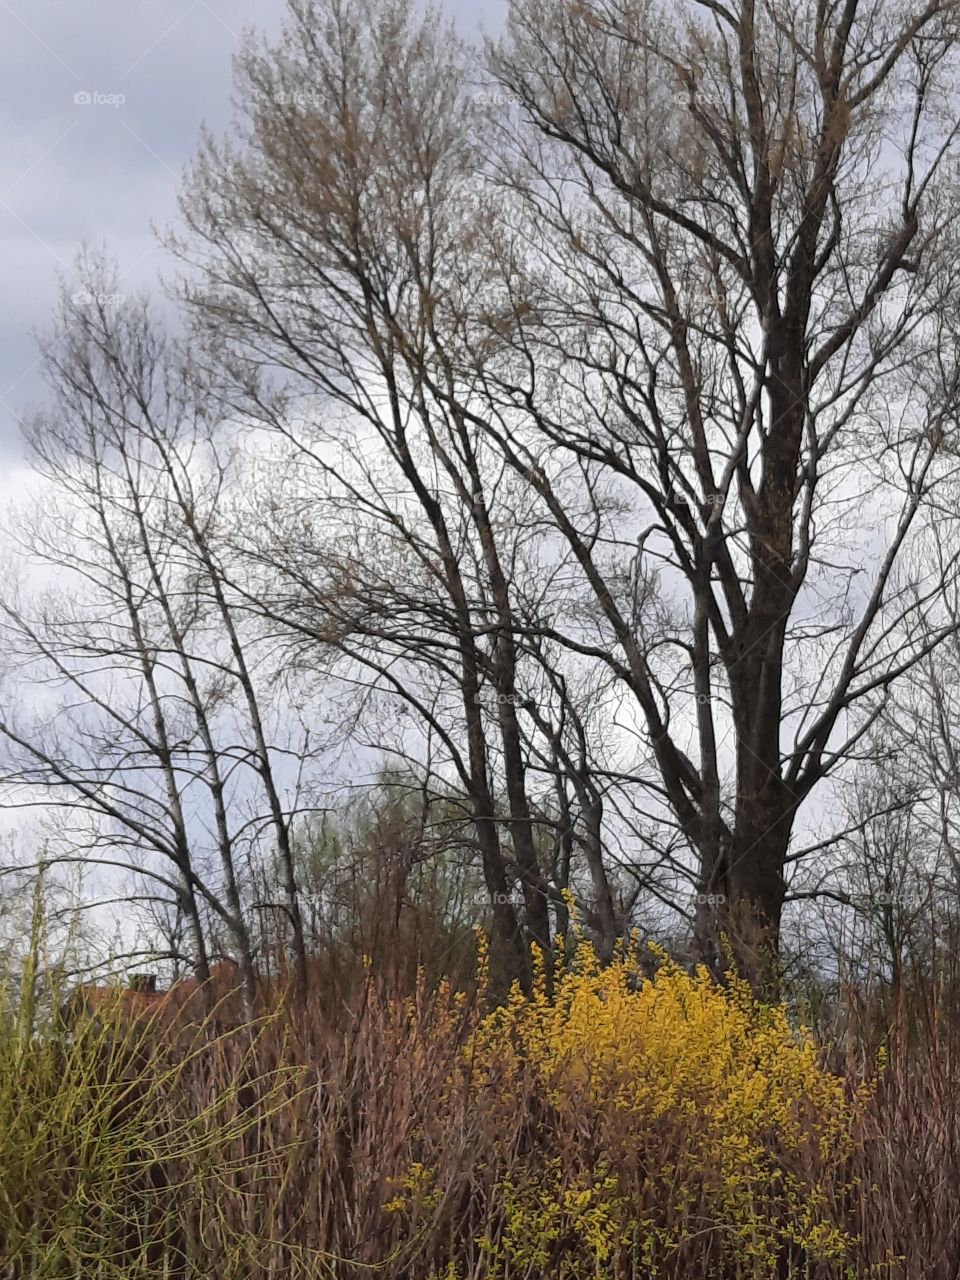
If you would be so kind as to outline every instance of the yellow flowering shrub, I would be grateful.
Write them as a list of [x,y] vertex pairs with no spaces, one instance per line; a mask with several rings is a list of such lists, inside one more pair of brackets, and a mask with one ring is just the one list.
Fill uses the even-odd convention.
[[399,1193],[383,1206],[384,1212],[390,1213],[401,1212],[410,1212],[414,1209],[435,1209],[439,1197],[433,1185],[434,1174],[419,1161],[412,1163],[405,1175],[399,1179],[387,1179],[391,1184],[395,1184]]
[[800,1275],[819,1261],[841,1267],[852,1242],[840,1225],[845,1164],[851,1152],[852,1126],[866,1095],[849,1093],[842,1079],[823,1069],[812,1035],[792,1025],[785,1007],[759,1004],[744,981],[718,985],[704,968],[690,974],[662,956],[654,977],[642,977],[635,952],[603,968],[589,944],[582,942],[571,965],[559,966],[550,997],[542,966],[531,994],[514,989],[508,1003],[482,1020],[469,1049],[476,1088],[515,1109],[520,1098],[532,1117],[519,1160],[513,1132],[504,1129],[514,1151],[504,1156],[502,1233],[482,1243],[510,1275],[528,1272],[556,1276],[672,1275],[681,1259],[745,1276],[768,1277],[786,1262]]

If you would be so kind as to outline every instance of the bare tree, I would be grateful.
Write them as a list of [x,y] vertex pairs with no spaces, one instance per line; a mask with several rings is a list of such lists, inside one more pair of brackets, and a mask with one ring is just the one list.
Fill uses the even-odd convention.
[[[235,370],[235,408],[286,435],[313,471],[319,522],[346,511],[355,545],[326,555],[324,592],[316,592],[296,538],[272,559],[287,583],[272,612],[340,648],[404,698],[431,732],[446,739],[449,757],[472,799],[476,835],[501,949],[516,973],[526,965],[507,872],[508,861],[517,868],[528,936],[550,954],[550,889],[536,848],[535,819],[526,773],[532,721],[524,721],[521,675],[523,631],[514,580],[524,570],[527,536],[511,483],[484,433],[436,380],[455,376],[443,343],[459,341],[435,305],[463,250],[461,190],[476,169],[474,122],[458,115],[464,52],[432,19],[418,26],[405,6],[333,6],[325,13],[297,3],[291,7],[285,48],[278,52],[252,47],[242,61],[242,94],[250,119],[247,158],[208,142],[182,202],[192,236],[177,250],[203,260],[205,277],[184,287],[184,297],[208,336],[213,364]],[[279,404],[270,402],[257,383],[271,369],[297,375]],[[413,667],[441,674],[434,693],[420,698],[408,680]],[[457,691],[459,727],[436,712],[450,688]]]
[[241,875],[241,853],[268,837],[275,842],[292,942],[296,985],[306,988],[306,958],[291,846],[291,814],[283,802],[276,744],[268,741],[255,667],[256,647],[229,595],[217,548],[229,495],[230,463],[218,450],[203,391],[188,365],[152,324],[145,304],[111,305],[116,293],[102,264],[92,263],[80,293],[64,297],[59,325],[44,351],[56,407],[34,420],[29,441],[35,466],[46,482],[42,509],[19,536],[31,557],[56,567],[61,581],[23,598],[11,591],[1,603],[6,653],[30,678],[54,691],[54,712],[5,709],[0,728],[9,752],[4,775],[29,802],[47,803],[52,797],[70,813],[91,816],[94,828],[77,831],[78,856],[140,872],[169,896],[188,928],[194,965],[200,978],[208,976],[208,917],[224,930],[239,963],[249,1004],[255,995],[255,933]]
[[[402,3],[296,2],[279,48],[251,47],[239,66],[238,96],[244,118],[236,143],[206,144],[182,199],[189,234],[177,247],[203,274],[183,292],[250,405],[264,403],[256,381],[266,373],[296,374],[300,398],[262,416],[289,433],[344,406],[386,453],[415,500],[451,610],[476,812],[494,885],[502,863],[491,815],[489,746],[477,705],[484,671],[497,689],[500,750],[532,935],[544,937],[547,893],[533,847],[517,691],[518,656],[535,636],[588,663],[605,665],[634,699],[647,744],[632,781],[695,858],[690,873],[700,900],[725,908],[698,912],[699,948],[716,957],[719,932],[734,933],[740,963],[759,980],[776,945],[798,813],[819,782],[854,758],[893,683],[955,630],[940,593],[957,576],[957,530],[935,502],[956,473],[952,448],[960,388],[957,316],[949,266],[957,237],[953,185],[959,122],[946,104],[957,60],[954,0],[843,6],[690,2],[672,21],[652,5],[516,0],[489,80],[453,39]],[[510,505],[528,530],[552,529],[554,553],[569,567],[568,607],[531,619],[518,611],[495,514],[510,473],[529,496]],[[464,522],[484,598],[478,616],[450,519]],[[382,520],[395,518],[388,492],[374,486]]]
[[[798,812],[819,782],[853,758],[892,684],[955,630],[939,602],[958,572],[956,527],[937,502],[953,481],[960,367],[951,265],[957,244],[954,184],[960,119],[948,100],[957,64],[957,6],[950,0],[911,4],[689,3],[671,20],[655,6],[517,0],[493,66],[502,89],[523,115],[489,164],[512,211],[501,259],[522,265],[525,301],[506,295],[510,355],[483,363],[482,416],[518,473],[526,475],[571,547],[607,622],[607,660],[633,692],[649,736],[653,781],[697,856],[699,890],[725,897],[721,927],[739,936],[739,960],[753,974],[763,967],[747,926],[759,926],[775,947],[787,886],[788,852]],[[575,513],[544,472],[530,466],[543,438],[578,461],[594,501]],[[670,603],[670,613],[637,626],[629,596],[607,567],[613,549]],[[701,947],[710,946],[713,922],[700,918]]]
[[682,913],[700,955],[720,965],[724,935],[757,985],[771,979],[786,905],[851,890],[843,851],[880,866],[881,791],[864,784],[853,816],[829,788],[884,752],[879,727],[927,681],[910,754],[936,785],[943,850],[952,846],[951,652],[958,633],[957,427],[960,410],[960,311],[951,265],[957,249],[958,0],[686,0],[673,15],[647,0],[513,0],[506,34],[486,60],[405,0],[293,0],[278,44],[249,43],[237,64],[238,130],[223,144],[207,139],[181,194],[185,230],[169,242],[188,268],[179,294],[192,324],[190,361],[164,340],[141,307],[110,308],[109,279],[92,277],[84,304],[67,301],[47,359],[58,401],[32,434],[38,468],[66,499],[23,535],[32,552],[55,564],[66,533],[75,592],[55,604],[9,593],[2,607],[11,658],[62,691],[51,716],[2,714],[11,778],[98,820],[93,846],[135,851],[204,963],[211,928],[226,931],[253,991],[257,909],[278,910],[301,992],[307,983],[307,941],[288,779],[310,756],[305,746],[286,755],[271,728],[285,704],[262,664],[284,665],[305,699],[334,698],[344,740],[406,765],[436,794],[463,796],[471,834],[456,845],[481,866],[505,979],[528,974],[528,943],[547,950],[572,887],[605,955],[642,897]]

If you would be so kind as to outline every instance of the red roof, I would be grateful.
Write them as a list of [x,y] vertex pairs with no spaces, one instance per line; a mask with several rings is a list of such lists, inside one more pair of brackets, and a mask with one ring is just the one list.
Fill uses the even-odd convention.
[[[81,1013],[92,1015],[101,1010],[120,1011],[134,1017],[160,1012],[165,1007],[178,1009],[188,1002],[201,986],[197,978],[193,976],[176,983],[167,990],[160,991],[106,984],[87,983],[78,985],[72,993],[64,1009],[65,1016],[74,1017]],[[226,959],[210,967],[210,984],[217,996],[225,995],[239,985],[237,962]]]

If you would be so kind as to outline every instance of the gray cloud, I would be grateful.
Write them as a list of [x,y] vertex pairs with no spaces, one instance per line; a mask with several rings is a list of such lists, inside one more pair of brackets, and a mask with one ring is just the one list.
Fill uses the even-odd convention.
[[[0,457],[9,468],[19,452],[18,416],[43,397],[32,332],[45,325],[55,298],[58,272],[69,272],[82,243],[106,248],[119,263],[124,285],[132,292],[153,282],[164,261],[150,225],[165,226],[175,217],[177,181],[194,150],[202,122],[221,130],[229,122],[231,58],[246,27],[275,32],[284,11],[283,0],[0,0],[0,264],[4,289],[0,317]],[[458,19],[465,31],[500,25],[504,0],[456,1]]]
[[221,129],[229,119],[230,60],[246,23],[275,30],[283,7],[278,0],[0,0],[0,132],[0,257],[4,290],[0,332],[0,449],[10,464],[18,449],[17,415],[42,396],[31,331],[44,325],[55,297],[57,272],[68,271],[82,242],[106,246],[117,259],[131,292],[153,280],[162,261],[151,232],[151,222],[162,226],[174,216],[177,179],[193,150],[202,121]]

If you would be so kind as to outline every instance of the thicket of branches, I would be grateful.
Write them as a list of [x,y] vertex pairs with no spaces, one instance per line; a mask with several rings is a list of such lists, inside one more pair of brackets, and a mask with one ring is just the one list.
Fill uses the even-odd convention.
[[[119,299],[109,264],[87,255],[42,346],[52,396],[28,430],[40,497],[9,532],[20,554],[0,597],[2,775],[8,802],[48,812],[44,861],[98,866],[105,893],[130,892],[157,950],[203,977],[222,952],[237,958],[251,1005],[258,971],[282,960],[304,992],[310,952],[367,926],[432,934],[432,964],[463,951],[471,922],[489,919],[497,978],[529,980],[529,943],[550,949],[573,901],[604,958],[630,926],[678,939],[713,965],[732,957],[759,987],[789,954],[814,965],[827,941],[843,936],[850,965],[898,972],[914,923],[947,914],[956,891],[960,326],[957,285],[958,7],[954,0],[691,0],[680,7],[612,0],[513,0],[504,37],[481,51],[402,0],[289,0],[285,33],[274,46],[251,39],[236,66],[237,125],[227,139],[206,138],[182,189],[181,222],[168,241],[179,262],[180,334],[167,333],[147,300]],[[367,813],[333,816],[345,789],[382,776]]]

